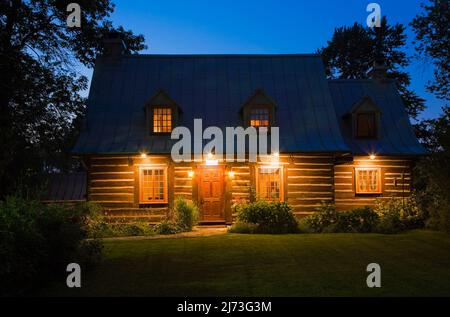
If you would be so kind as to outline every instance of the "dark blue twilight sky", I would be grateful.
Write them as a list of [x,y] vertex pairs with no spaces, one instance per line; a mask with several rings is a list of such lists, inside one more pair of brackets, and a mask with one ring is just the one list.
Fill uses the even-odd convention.
[[[149,49],[143,53],[167,54],[242,53],[313,53],[320,47],[324,46],[327,40],[331,38],[334,28],[359,22],[365,24],[367,15],[366,8],[368,3],[377,1],[381,6],[383,15],[386,15],[390,23],[398,22],[407,25],[421,9],[419,0],[239,0],[146,0],[113,0],[117,7],[111,18],[116,25],[122,25],[127,29],[131,29],[136,33],[144,34]],[[442,103],[426,92],[424,88],[426,81],[432,78],[432,65],[424,59],[414,61],[408,69],[412,76],[412,86],[418,94],[427,100],[428,109],[424,112],[423,117],[436,117],[440,112]],[[412,44],[413,33],[409,25],[407,31],[409,39],[407,51],[411,56],[414,52]]]

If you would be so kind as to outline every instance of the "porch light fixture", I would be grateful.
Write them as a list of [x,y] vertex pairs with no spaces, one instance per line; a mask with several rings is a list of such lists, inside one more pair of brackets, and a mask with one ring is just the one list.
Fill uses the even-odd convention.
[[370,160],[375,160],[376,159],[376,155],[372,154],[369,156]]
[[235,174],[233,171],[229,171],[228,175],[229,175],[230,178],[234,178]]
[[194,171],[190,170],[192,171],[188,171],[188,176],[189,178],[193,178],[194,176]]
[[218,164],[218,160],[211,160],[207,159],[205,163],[207,166],[217,166]]
[[278,167],[279,165],[279,154],[280,153],[277,152],[273,153],[271,158],[270,161],[270,165],[274,167]]
[[147,158],[147,154],[144,152],[143,153],[142,152],[140,156],[142,156],[140,157],[144,159]]
[[205,164],[208,166],[217,166],[218,164],[218,160],[214,159],[214,157],[212,153],[208,153],[207,158],[205,161]]

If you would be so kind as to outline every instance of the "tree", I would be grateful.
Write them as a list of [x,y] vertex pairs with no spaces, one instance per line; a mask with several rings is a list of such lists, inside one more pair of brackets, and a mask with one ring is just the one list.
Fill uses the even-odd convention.
[[0,187],[0,199],[6,195],[30,184],[34,184],[38,175],[53,169],[63,169],[68,167],[67,154],[72,146],[85,109],[85,100],[79,94],[87,88],[87,79],[76,71],[81,64],[91,68],[94,64],[95,57],[103,52],[102,38],[106,33],[116,32],[120,35],[131,53],[135,53],[145,48],[143,35],[137,36],[121,27],[114,27],[109,18],[115,7],[109,0],[82,0],[76,1],[81,7],[81,28],[68,28],[66,7],[73,1],[53,0],[11,0],[0,2]]
[[331,40],[326,43],[328,45],[318,50],[318,53],[322,55],[327,75],[333,79],[345,79],[368,78],[367,73],[373,65],[373,62],[378,59],[382,59],[387,69],[387,77],[395,80],[407,111],[411,118],[416,119],[418,115],[425,107],[423,99],[419,97],[416,93],[409,89],[410,81],[410,75],[403,70],[411,63],[403,50],[406,42],[405,27],[401,24],[396,24],[392,26],[388,24],[386,17],[382,17],[381,28],[368,28],[356,23],[350,27],[344,27],[336,28]]
[[430,216],[428,225],[432,228],[450,232],[450,189],[448,182],[450,175],[450,109],[448,106],[443,108],[443,113],[439,118],[426,120],[420,123],[424,132],[422,136],[422,142],[432,154],[422,158],[417,165],[415,169],[415,187],[420,195],[422,203],[422,208],[428,212]]
[[449,27],[450,23],[450,17],[449,2],[446,0],[428,0],[428,4],[422,3],[421,5],[424,11],[415,17],[411,24],[416,34],[416,50],[419,58],[423,59],[423,56],[432,57],[434,68],[434,80],[429,82],[427,86],[428,90],[439,98],[446,101],[450,100],[450,31]]

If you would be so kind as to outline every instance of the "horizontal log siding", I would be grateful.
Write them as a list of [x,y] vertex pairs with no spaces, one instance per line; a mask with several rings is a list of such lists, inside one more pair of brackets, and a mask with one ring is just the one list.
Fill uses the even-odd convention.
[[88,186],[88,200],[97,203],[103,207],[109,221],[126,223],[140,221],[144,221],[152,223],[159,223],[167,213],[169,209],[167,205],[151,205],[139,206],[139,200],[138,176],[139,170],[139,166],[146,164],[169,164],[169,180],[168,184],[169,188],[169,193],[174,193],[170,186],[174,186],[170,180],[171,171],[168,157],[159,156],[143,158],[139,157],[115,156],[100,156],[96,157],[91,157],[89,161]]
[[194,170],[191,166],[186,166],[174,164],[173,167],[174,182],[173,187],[173,196],[176,200],[177,197],[182,197],[191,202],[195,201],[194,200],[193,193],[193,178],[189,177],[189,172]]
[[[225,196],[227,201],[225,203],[225,212],[227,223],[233,223],[236,219],[236,211],[234,207],[235,204],[249,202],[252,188],[255,188],[254,179],[254,169],[252,165],[243,163],[233,163],[235,164],[230,164],[226,170],[227,173],[226,178],[226,188],[227,192]],[[233,172],[234,175],[231,179],[229,176],[229,172]]]
[[[334,170],[335,188],[335,200],[336,206],[339,211],[343,211],[358,207],[369,206],[373,207],[377,199],[382,200],[390,199],[392,197],[400,198],[404,195],[409,197],[411,190],[411,166],[412,162],[409,158],[387,157],[381,157],[371,160],[367,157],[353,157],[355,158],[337,159]],[[362,195],[356,194],[355,183],[355,167],[377,167],[381,168],[381,177],[382,194],[372,195]],[[404,173],[404,182],[400,179]],[[397,177],[397,184],[394,183]]]
[[234,165],[229,168],[229,171],[233,172],[234,176],[231,180],[231,205],[239,202],[248,201],[250,198],[251,189],[253,185],[252,176],[253,174],[249,165],[241,164],[243,165]]
[[[335,202],[338,210],[345,210],[366,205],[373,206],[376,199],[386,199],[390,197],[397,197],[401,198],[403,194],[409,195],[411,188],[411,160],[407,158],[381,157],[371,160],[366,157],[359,157],[335,158],[333,154],[317,154],[313,155],[299,154],[280,154],[280,162],[284,171],[284,198],[293,208],[296,216],[302,216],[314,213],[323,201]],[[189,178],[189,171],[196,171],[194,164],[175,164],[171,161],[169,156],[156,156],[147,158],[119,156],[96,156],[89,159],[88,199],[103,206],[111,221],[120,221],[129,222],[141,220],[157,223],[166,215],[176,197],[180,196],[196,202],[197,198],[197,187],[193,178]],[[167,164],[169,177],[168,183],[169,205],[139,205],[139,190],[138,176],[139,166],[145,164]],[[233,163],[226,166],[226,193],[225,198],[227,222],[231,222],[232,207],[234,203],[250,200],[251,188],[256,188],[255,179],[255,163]],[[382,195],[355,195],[354,167],[380,167],[382,171]],[[230,170],[235,174],[231,179],[227,174]],[[400,179],[404,172],[404,185]]]
[[333,155],[307,155],[293,154],[291,155],[281,155],[279,160],[285,164],[285,194],[286,200],[293,208],[296,215],[301,217],[315,212],[320,205],[322,201],[333,202]]

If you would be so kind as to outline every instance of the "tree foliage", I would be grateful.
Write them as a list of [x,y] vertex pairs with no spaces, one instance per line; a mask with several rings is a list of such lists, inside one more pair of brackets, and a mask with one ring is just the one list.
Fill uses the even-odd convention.
[[0,187],[0,198],[6,194],[16,190],[23,184],[35,183],[35,177],[46,171],[54,169],[64,169],[69,167],[68,153],[74,142],[80,121],[85,111],[85,100],[79,94],[87,89],[87,78],[79,73],[80,65],[92,67],[95,61],[95,57],[103,51],[102,38],[106,33],[116,32],[120,35],[131,53],[135,53],[145,48],[143,36],[113,25],[109,17],[115,8],[110,0],[82,0],[76,1],[81,7],[81,28],[68,28],[66,7],[73,1],[53,0],[13,0],[0,2]]
[[322,55],[328,77],[334,79],[363,79],[368,78],[367,72],[371,69],[375,60],[381,58],[387,68],[387,77],[395,80],[397,84],[408,114],[413,118],[417,118],[418,114],[424,110],[424,100],[409,88],[410,82],[410,76],[404,69],[409,65],[410,61],[403,49],[406,42],[405,26],[401,24],[389,25],[387,20],[384,16],[381,22],[381,28],[367,28],[356,22],[353,26],[347,27],[347,26],[336,28],[332,37],[323,48],[319,49],[318,53]]
[[427,210],[430,216],[430,226],[434,228],[450,232],[450,186],[449,186],[450,172],[450,107],[445,107],[442,114],[439,118],[426,120],[421,123],[424,133],[422,140],[423,144],[427,147],[431,154],[423,158],[416,167],[415,180],[415,187],[422,196],[422,200],[423,208]]
[[450,13],[449,2],[446,0],[431,0],[422,4],[423,12],[417,15],[414,19],[411,24],[416,34],[416,49],[418,54],[418,58],[431,57],[434,67],[434,80],[428,83],[427,87],[429,91],[433,93],[439,98],[447,101],[450,100]]
[[[423,120],[417,127],[420,132],[420,139],[423,145],[430,151],[430,155],[421,159],[416,168],[415,186],[421,194],[423,207],[430,214],[429,227],[450,232],[450,188],[448,184],[450,177],[450,109],[447,103],[443,108],[443,112],[441,116],[435,119]],[[432,0],[422,5],[423,12],[417,15],[411,24],[416,34],[416,42],[417,58],[424,60],[431,59],[434,66],[434,80],[427,84],[428,90],[446,103],[450,98],[450,54],[449,50],[450,36],[450,14],[448,1]]]

